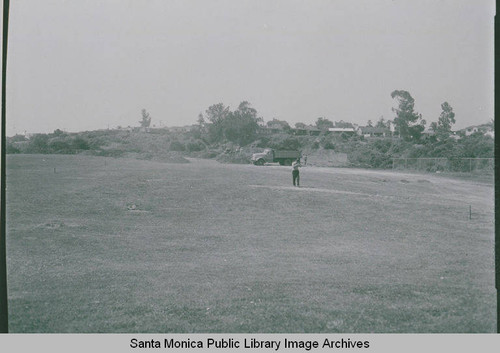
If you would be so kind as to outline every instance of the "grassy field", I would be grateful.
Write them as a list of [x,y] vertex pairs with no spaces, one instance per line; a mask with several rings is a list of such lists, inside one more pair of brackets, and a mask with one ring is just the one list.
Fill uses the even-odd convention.
[[305,167],[301,173],[301,188],[292,188],[290,167],[258,167],[250,165],[227,165],[208,160],[193,160],[187,164],[172,164],[126,159],[55,155],[11,155],[7,161],[7,252],[10,332],[176,332],[180,333],[235,332],[387,333],[396,332],[495,332],[494,242],[493,182],[454,179],[428,174],[407,174],[399,172]]

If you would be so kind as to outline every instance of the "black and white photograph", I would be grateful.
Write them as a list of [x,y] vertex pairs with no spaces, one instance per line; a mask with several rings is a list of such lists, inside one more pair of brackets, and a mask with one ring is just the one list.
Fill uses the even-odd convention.
[[[3,248],[6,285],[0,286],[7,304],[8,333],[305,334],[458,334],[497,333],[497,294],[495,283],[494,138],[494,0],[11,0],[9,7],[5,97],[5,191]],[[154,348],[137,339],[135,348]]]

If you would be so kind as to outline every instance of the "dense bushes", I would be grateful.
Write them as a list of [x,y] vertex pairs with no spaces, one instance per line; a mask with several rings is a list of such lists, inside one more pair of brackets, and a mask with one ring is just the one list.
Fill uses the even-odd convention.
[[[494,138],[477,133],[457,139],[448,138],[420,140],[418,144],[411,141],[388,138],[364,139],[357,136],[334,136],[330,135],[310,136],[296,136],[282,132],[278,133],[257,135],[253,143],[245,148],[247,155],[235,155],[220,157],[221,153],[227,149],[227,141],[209,144],[201,132],[170,132],[163,130],[153,133],[129,130],[105,130],[75,133],[67,133],[57,130],[50,134],[37,134],[28,139],[20,134],[7,139],[7,153],[55,153],[66,154],[87,153],[95,155],[116,157],[134,155],[154,159],[171,153],[175,153],[205,158],[214,158],[218,156],[221,161],[232,163],[242,163],[248,161],[255,149],[271,148],[279,150],[300,150],[310,155],[319,150],[332,150],[336,153],[346,153],[351,165],[369,168],[391,168],[393,158],[445,158],[451,161],[458,161],[463,158],[492,158],[494,154]],[[229,142],[232,146],[229,150],[240,151],[240,145]]]
[[49,138],[49,136],[44,134],[37,134],[31,138],[27,148],[27,153],[50,153],[51,151],[48,144]]
[[351,145],[350,151],[348,154],[348,159],[351,165],[359,167],[368,168],[387,168],[392,165],[392,156],[387,152],[390,147],[386,142],[373,143],[359,142]]
[[174,141],[171,141],[169,149],[171,151],[185,151],[186,149],[185,145],[177,140],[172,140]]
[[461,142],[462,154],[467,158],[488,158],[493,157],[494,149],[494,142],[493,138],[484,135],[478,132],[471,135],[459,141]]
[[31,139],[23,141],[19,141],[19,139],[9,140],[7,142],[7,153],[19,153],[46,154],[50,153],[59,154],[74,154],[91,149],[87,139],[77,135],[61,134],[36,134]]
[[491,137],[480,134],[474,134],[457,140],[450,138],[442,140],[427,141],[423,141],[419,144],[413,144],[409,142],[397,139],[384,139],[351,144],[345,149],[348,154],[350,163],[357,166],[376,168],[387,168],[392,167],[392,158],[446,158],[453,164],[460,164],[462,158],[493,158],[494,154],[494,141]]
[[196,152],[205,150],[206,148],[205,144],[202,141],[198,140],[191,140],[186,143],[186,150],[190,152]]
[[300,142],[298,138],[294,137],[284,137],[286,138],[282,138],[270,141],[268,148],[269,147],[279,150],[298,150],[302,149],[303,145]]

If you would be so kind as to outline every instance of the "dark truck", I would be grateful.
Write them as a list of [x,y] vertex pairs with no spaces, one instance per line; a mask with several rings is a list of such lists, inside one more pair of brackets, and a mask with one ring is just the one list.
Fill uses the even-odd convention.
[[291,165],[294,160],[301,157],[301,152],[292,150],[283,150],[279,151],[268,148],[261,153],[254,153],[251,159],[254,165],[263,165],[266,163],[278,162],[281,165]]

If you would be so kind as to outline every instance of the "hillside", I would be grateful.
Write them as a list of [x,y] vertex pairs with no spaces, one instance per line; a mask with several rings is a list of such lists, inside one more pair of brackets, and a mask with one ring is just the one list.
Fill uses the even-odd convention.
[[[89,131],[74,133],[68,133],[58,130],[48,134],[36,134],[28,138],[21,135],[10,137],[7,142],[7,153],[41,154],[78,154],[113,157],[122,157],[178,163],[188,163],[187,157],[214,159],[226,163],[249,163],[252,153],[259,152],[266,148],[300,150],[303,156],[307,155],[309,165],[326,166],[374,168],[392,168],[394,158],[414,159],[419,158],[443,158],[451,160],[457,160],[465,158],[493,158],[494,140],[491,136],[484,134],[484,129],[465,131],[458,136],[439,139],[433,136],[413,142],[391,137],[369,137],[354,135],[328,133],[324,131],[315,136],[308,135],[298,136],[292,131],[272,131],[268,129],[260,129],[256,131],[250,143],[243,144],[225,139],[213,142],[208,129],[196,125],[188,129],[143,129],[137,128]],[[466,167],[456,166],[457,172]],[[437,166],[431,167],[438,171]]]

